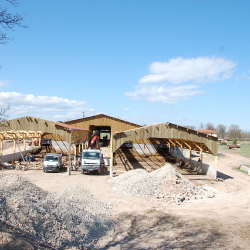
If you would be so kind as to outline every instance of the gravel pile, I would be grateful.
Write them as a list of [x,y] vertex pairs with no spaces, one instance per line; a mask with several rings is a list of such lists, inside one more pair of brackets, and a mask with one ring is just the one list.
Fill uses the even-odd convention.
[[100,238],[111,231],[113,227],[113,223],[108,217],[113,214],[112,204],[100,200],[91,195],[88,191],[76,186],[66,187],[59,191],[49,194],[26,180],[22,178],[14,176],[6,176],[0,180],[0,219],[9,224],[24,231],[27,235],[32,236],[34,240],[43,243],[53,248],[62,249],[72,247],[82,248],[95,243]]
[[40,199],[42,199],[46,197],[48,193],[37,186],[29,182],[24,178],[20,176],[12,175],[14,176],[4,176],[4,177],[0,179],[0,190],[17,191],[25,191],[29,193],[33,194],[39,198]]
[[64,187],[58,191],[53,193],[49,195],[50,199],[64,199],[65,197],[72,202],[76,203],[83,209],[95,215],[100,216],[110,217],[114,212],[112,204],[113,203],[102,201],[95,197],[85,189],[79,186],[74,186]]
[[165,166],[159,169],[149,173],[145,170],[141,169],[132,170],[124,174],[114,178],[108,181],[113,187],[112,188],[114,192],[124,195],[132,196],[145,197],[156,197],[160,199],[168,204],[180,204],[182,202],[194,199],[198,199],[208,197],[212,197],[215,195],[213,193],[209,192],[201,187],[198,187],[188,180],[182,175],[170,164],[166,164]]

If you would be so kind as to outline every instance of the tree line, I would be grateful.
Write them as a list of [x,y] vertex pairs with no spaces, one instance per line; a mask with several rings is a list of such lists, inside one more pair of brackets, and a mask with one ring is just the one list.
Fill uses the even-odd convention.
[[[244,131],[241,130],[239,126],[240,125],[234,124],[230,125],[228,129],[224,124],[220,124],[216,126],[215,127],[213,123],[206,123],[208,124],[200,123],[200,125],[198,129],[205,129],[215,131],[218,133],[218,138],[223,139],[229,139],[233,140],[235,138],[243,140],[250,140],[250,132]],[[196,130],[196,127],[194,126],[186,126],[191,129]]]

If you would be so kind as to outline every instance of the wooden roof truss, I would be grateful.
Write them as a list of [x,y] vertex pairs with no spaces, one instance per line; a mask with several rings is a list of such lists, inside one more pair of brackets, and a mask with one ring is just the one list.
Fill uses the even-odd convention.
[[36,138],[40,138],[43,133],[42,131],[3,131],[5,132],[0,132],[0,140],[16,140],[21,139]]
[[179,147],[197,151],[205,152],[211,154],[218,155],[218,138],[213,136],[207,135],[194,130],[177,125],[169,123],[164,123],[133,129],[113,134],[112,151],[114,152],[126,141],[132,141],[136,143],[143,143],[156,144],[167,144],[171,146]]

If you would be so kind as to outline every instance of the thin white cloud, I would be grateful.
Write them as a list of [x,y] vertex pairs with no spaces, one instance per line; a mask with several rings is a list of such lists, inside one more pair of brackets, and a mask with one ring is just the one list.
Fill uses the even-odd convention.
[[139,86],[137,90],[133,92],[129,92],[125,93],[125,96],[132,97],[133,99],[137,99],[142,98],[152,102],[160,102],[169,104],[173,104],[176,103],[181,100],[185,100],[190,98],[196,95],[205,94],[205,91],[201,91],[198,86],[193,85],[175,86],[171,86],[169,87],[164,85],[158,86],[150,86],[146,85],[148,86]]
[[31,94],[26,95],[21,93],[13,92],[0,92],[0,103],[6,104],[10,104],[11,109],[9,113],[10,117],[17,117],[31,115],[29,116],[41,117],[54,120],[54,119],[59,118],[72,119],[81,117],[82,112],[92,112],[95,110],[90,108],[86,105],[85,101],[71,100],[55,96],[35,96]]
[[[143,77],[139,80],[140,84],[136,86],[135,91],[131,92],[126,92],[125,96],[135,99],[142,98],[152,102],[160,102],[170,104],[176,103],[182,100],[186,100],[198,95],[205,94],[206,92],[202,90],[199,84],[207,82],[213,82],[228,79],[232,76],[232,72],[236,65],[233,61],[218,57],[213,56],[211,57],[202,57],[186,59],[180,57],[171,59],[167,62],[154,62],[150,65],[149,70],[150,74]],[[193,84],[187,83],[189,82],[193,82]],[[179,84],[179,86],[175,85]]]
[[130,110],[130,108],[123,108],[124,111],[126,111]]
[[228,60],[223,58],[212,56],[214,57],[202,57],[186,59],[182,58],[182,57],[171,59],[167,62],[154,62],[150,65],[149,70],[150,74],[147,75],[141,78],[139,82],[142,84],[153,83],[157,83],[166,82],[174,84],[178,84],[190,81],[197,82],[195,83],[213,82],[230,78],[231,77],[233,68],[237,65],[231,60]]
[[0,87],[7,87],[11,81],[7,80],[0,80]]

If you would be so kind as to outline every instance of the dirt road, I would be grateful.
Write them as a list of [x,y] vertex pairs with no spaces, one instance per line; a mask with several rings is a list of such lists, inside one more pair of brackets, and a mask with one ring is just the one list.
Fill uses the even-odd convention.
[[[185,203],[179,206],[175,205],[167,206],[163,203],[158,201],[154,198],[147,198],[125,197],[112,192],[111,188],[107,182],[109,175],[81,175],[79,171],[72,171],[69,177],[66,172],[58,173],[43,173],[42,170],[15,171],[15,170],[4,171],[0,173],[1,175],[14,174],[18,174],[28,179],[33,183],[42,188],[50,192],[55,191],[64,186],[71,185],[79,185],[89,190],[92,194],[101,199],[112,202],[116,213],[113,218],[116,225],[115,231],[111,235],[101,239],[99,243],[94,246],[98,249],[250,249],[250,177],[232,168],[242,164],[250,164],[250,159],[239,155],[233,151],[223,150],[218,151],[225,155],[218,158],[218,172],[219,176],[223,181],[216,182],[198,181],[194,184],[212,187],[218,190],[215,197],[202,200],[195,200],[190,203]],[[214,157],[205,157],[204,162],[214,164]]]

